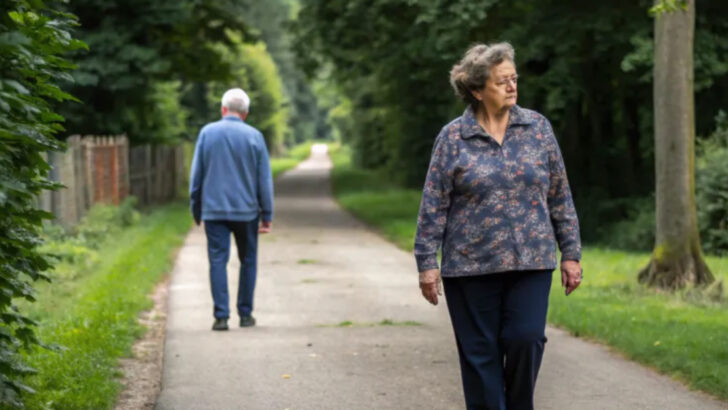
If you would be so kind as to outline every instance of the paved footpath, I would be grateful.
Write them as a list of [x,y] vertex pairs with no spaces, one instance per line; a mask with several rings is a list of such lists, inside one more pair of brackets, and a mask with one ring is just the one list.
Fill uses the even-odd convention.
[[[229,332],[211,332],[212,305],[209,287],[205,234],[201,228],[192,229],[179,253],[171,279],[162,389],[156,408],[160,410],[177,409],[319,410],[334,409],[463,409],[463,404],[455,344],[444,303],[432,308],[419,294],[413,257],[387,242],[338,207],[331,197],[328,178],[330,163],[324,151],[315,150],[310,159],[276,180],[274,233],[261,237],[255,315],[259,325],[253,328],[237,328],[237,316],[231,317]],[[536,409],[580,410],[603,409],[728,409],[728,404],[718,402],[608,352],[605,348],[575,339],[558,330],[548,328],[549,339],[536,393]],[[235,299],[237,260],[233,255],[229,268],[231,299]],[[380,325],[386,319],[395,325]],[[339,326],[343,322],[351,322],[352,326]]]

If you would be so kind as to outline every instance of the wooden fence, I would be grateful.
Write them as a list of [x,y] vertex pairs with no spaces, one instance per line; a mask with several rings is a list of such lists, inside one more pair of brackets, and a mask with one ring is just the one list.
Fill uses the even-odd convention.
[[182,146],[156,146],[146,145],[132,148],[129,152],[129,166],[130,172],[129,176],[131,195],[137,197],[140,204],[147,205],[167,202],[177,197],[180,189],[186,181]]
[[90,207],[97,203],[118,204],[130,195],[137,196],[140,206],[163,203],[175,199],[185,181],[183,151],[181,146],[152,146],[148,145],[130,148],[127,136],[95,137],[73,136],[67,140],[68,149],[64,152],[53,152],[48,154],[48,161],[51,167],[49,178],[66,186],[56,191],[44,192],[39,201],[41,208],[53,213],[56,217],[56,222],[68,227],[75,225],[85,214]]

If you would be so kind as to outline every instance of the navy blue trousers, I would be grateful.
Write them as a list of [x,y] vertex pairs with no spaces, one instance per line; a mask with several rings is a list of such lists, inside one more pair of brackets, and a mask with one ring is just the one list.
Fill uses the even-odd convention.
[[468,410],[532,410],[534,389],[543,354],[546,338],[544,333],[552,270],[538,271],[517,271],[466,277],[443,278],[445,294],[458,348],[466,406]]
[[237,297],[237,309],[240,317],[250,315],[253,309],[253,299],[256,280],[257,260],[258,219],[251,221],[204,221],[205,230],[207,238],[211,288],[214,305],[214,318],[230,318],[227,273],[227,267],[230,251],[230,237],[232,232],[235,239],[240,262],[239,281]]

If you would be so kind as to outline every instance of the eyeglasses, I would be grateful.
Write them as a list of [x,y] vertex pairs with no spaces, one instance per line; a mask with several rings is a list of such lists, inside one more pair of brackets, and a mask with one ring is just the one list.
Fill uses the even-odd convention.
[[494,82],[495,85],[500,87],[505,86],[512,82],[514,87],[515,86],[517,85],[518,75],[514,75],[509,78],[504,79]]

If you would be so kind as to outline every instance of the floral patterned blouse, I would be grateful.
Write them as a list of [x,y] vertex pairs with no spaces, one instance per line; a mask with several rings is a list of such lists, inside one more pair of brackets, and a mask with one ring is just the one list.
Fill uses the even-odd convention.
[[549,121],[539,113],[514,105],[510,110],[506,131],[501,146],[480,127],[470,108],[443,128],[436,139],[420,205],[414,251],[419,271],[438,268],[437,253],[442,246],[441,276],[446,277],[468,276],[510,271],[556,269],[555,245],[557,240],[564,260],[580,260],[581,250],[578,221],[560,151]]

